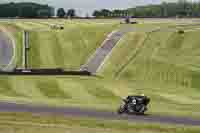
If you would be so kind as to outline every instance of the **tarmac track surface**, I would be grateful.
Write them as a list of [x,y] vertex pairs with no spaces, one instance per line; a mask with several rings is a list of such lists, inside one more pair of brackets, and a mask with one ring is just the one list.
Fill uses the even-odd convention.
[[[121,115],[121,116],[116,113],[112,112],[107,112],[95,110],[88,110],[77,108],[56,108],[52,109],[48,108],[48,109],[44,107],[45,108],[41,108],[43,112],[48,111],[46,112],[51,111],[48,113],[56,113],[60,114],[73,116],[78,117],[84,116],[102,119],[115,120],[127,120],[133,122],[140,122],[157,123],[176,124],[191,126],[200,126],[200,120],[196,119],[181,117],[164,116],[152,115],[139,116],[133,115]],[[98,48],[94,54],[91,57],[86,64],[81,67],[81,71],[86,69],[90,72],[92,73],[96,73],[103,63],[105,59],[109,54],[115,46],[120,39],[126,34],[126,33],[131,32],[136,30],[139,31],[141,30],[130,28],[131,27],[127,27],[123,28],[118,31],[114,32],[108,36],[108,37],[103,43],[100,48]],[[157,28],[159,29],[153,29],[149,31],[144,31],[150,33],[155,32],[161,30],[161,29]],[[37,108],[32,108],[31,111],[36,111],[37,113]]]
[[155,28],[157,29],[145,30],[143,30],[136,28],[128,26],[123,26],[125,27],[121,27],[118,31],[115,31],[108,35],[108,36],[104,42],[102,44],[89,59],[86,64],[82,65],[80,69],[81,70],[86,70],[92,73],[92,74],[96,74],[97,72],[100,68],[104,62],[106,58],[112,51],[112,50],[117,44],[123,36],[127,33],[136,31],[140,31],[150,33],[158,31],[159,29]]
[[0,69],[5,66],[9,65],[10,61],[11,62],[13,55],[13,48],[11,39],[1,31],[0,32]]
[[[131,115],[119,115],[115,112],[104,111],[85,109],[76,108],[68,107],[53,107],[40,105],[20,104],[5,102],[0,102],[0,112],[14,112],[14,113],[18,112],[22,113],[24,112],[40,114],[46,114],[61,115],[65,116],[82,117],[87,117],[100,119],[111,120],[127,120],[131,122],[141,122],[156,123],[177,124],[191,126],[200,126],[200,120],[196,119],[181,117],[164,116],[152,115],[139,116]],[[103,45],[98,49],[93,57],[88,63],[88,64],[92,64],[90,69],[90,70],[95,73],[98,69],[107,55],[111,52],[112,49],[124,34],[133,30],[129,28],[125,28],[121,30],[112,34],[112,35],[103,43],[107,45]],[[9,39],[1,32],[0,33],[0,66],[3,65],[7,65],[10,61],[12,57],[12,50]],[[97,51],[100,51],[101,55],[97,55],[100,53]]]
[[120,29],[119,30],[112,33],[111,33],[103,43],[89,59],[87,63],[82,66],[80,70],[86,70],[94,74],[96,73],[103,63],[105,59],[109,54],[115,46],[117,43],[125,34],[134,30],[132,27],[124,27]]
[[104,111],[87,109],[83,109],[72,107],[53,107],[40,105],[20,104],[4,102],[0,102],[0,112],[22,113],[26,112],[35,114],[39,114],[44,115],[44,114],[51,115],[60,115],[64,116],[81,117],[86,117],[93,118],[101,120],[101,119],[108,120],[127,120],[130,122],[142,122],[155,123],[170,124],[174,124],[190,126],[200,126],[200,119],[193,119],[182,117],[161,116],[151,115],[140,116],[132,115],[119,115],[115,112]]

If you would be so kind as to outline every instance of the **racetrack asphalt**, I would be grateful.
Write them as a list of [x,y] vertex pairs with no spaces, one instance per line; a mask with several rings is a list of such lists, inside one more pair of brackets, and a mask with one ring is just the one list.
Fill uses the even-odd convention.
[[6,34],[1,31],[0,32],[0,70],[9,65],[12,59],[14,51],[12,50],[14,50],[12,45],[12,41]]
[[[159,123],[176,124],[187,125],[200,126],[200,119],[193,119],[182,117],[162,116],[155,115],[137,116],[126,116],[128,115],[119,116],[118,114],[111,112],[106,112],[91,110],[84,110],[72,108],[66,108],[66,111],[63,107],[61,110],[55,110],[61,113],[76,116],[85,116],[97,118],[115,120],[126,120],[134,122],[139,122],[137,121],[152,123]],[[103,43],[100,48],[98,48],[94,54],[91,57],[86,64],[81,67],[81,69],[87,69],[89,72],[96,73],[103,63],[105,59],[116,45],[117,43],[126,33],[135,31],[140,31],[140,29],[133,28],[127,27],[123,28],[109,35],[108,37]],[[142,31],[150,33],[155,32],[161,30],[160,28],[155,28],[157,29],[148,30]]]
[[200,119],[189,118],[183,117],[161,116],[155,115],[143,115],[145,116],[139,115],[119,115],[115,112],[107,111],[103,111],[92,109],[83,109],[72,107],[53,107],[45,105],[38,105],[24,104],[20,104],[4,102],[0,102],[0,112],[20,113],[24,113],[26,112],[30,113],[43,115],[43,114],[64,116],[81,117],[85,117],[97,119],[101,120],[126,120],[130,122],[137,122],[154,123],[169,124],[173,124],[189,126],[200,126]]
[[[37,114],[45,114],[60,115],[65,116],[82,117],[86,117],[98,119],[111,120],[127,120],[131,122],[139,122],[152,123],[173,124],[192,126],[200,126],[200,119],[189,118],[183,117],[168,116],[150,115],[141,116],[131,115],[119,115],[115,112],[107,111],[103,111],[92,109],[83,109],[72,107],[52,107],[45,105],[20,104],[5,102],[0,102],[0,112],[11,112],[15,113],[18,112],[22,113],[25,112]],[[112,34],[105,42],[103,43],[108,45],[103,45],[100,47],[100,51],[104,53],[102,57],[99,59],[97,64],[92,66],[91,71],[95,73],[98,69],[104,60],[106,56],[110,53],[112,49],[124,34],[128,32],[133,31],[133,29],[129,29],[125,28],[121,30]],[[0,32],[0,66],[3,65],[7,65],[10,61],[12,57],[13,51],[12,46],[9,39],[8,38],[4,33]],[[94,57],[100,55],[96,54],[91,59],[89,63],[93,64],[97,58],[98,57]],[[98,49],[97,52],[95,53],[98,53]]]
[[122,28],[117,31],[115,31],[108,35],[107,39],[105,40],[104,41],[102,44],[89,59],[87,63],[82,66],[80,70],[86,70],[94,74],[95,74],[102,65],[104,62],[106,57],[111,53],[113,48],[115,47],[117,43],[125,34],[134,30],[134,28],[130,27],[124,27]]

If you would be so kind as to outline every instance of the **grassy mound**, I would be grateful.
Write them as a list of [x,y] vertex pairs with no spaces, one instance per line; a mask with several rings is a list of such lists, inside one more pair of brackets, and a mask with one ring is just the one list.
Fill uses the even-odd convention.
[[[104,24],[104,25],[93,22],[93,23],[80,22],[76,21],[58,20],[36,20],[15,20],[7,22],[1,23],[2,27],[7,29],[12,34],[15,39],[17,46],[16,53],[17,51],[17,66],[21,68],[22,60],[22,43],[23,45],[22,31],[25,30],[29,31],[30,35],[30,46],[28,66],[32,68],[58,68],[75,69],[79,69],[81,65],[85,63],[89,57],[101,44],[104,40],[108,34],[118,27],[118,24],[113,23],[109,24]],[[51,26],[53,25],[63,25],[65,29],[61,30],[52,29]]]
[[[127,34],[114,49],[102,68],[99,74],[104,78],[92,77],[67,77],[63,76],[53,77],[33,77],[29,76],[23,77],[13,77],[1,76],[0,85],[0,99],[5,100],[19,102],[25,102],[63,106],[76,106],[103,109],[116,111],[120,103],[121,98],[130,95],[143,93],[150,96],[152,100],[150,107],[149,113],[155,114],[172,115],[182,115],[190,117],[200,117],[199,96],[199,69],[198,65],[199,59],[198,55],[199,49],[198,41],[200,41],[198,37],[199,31],[187,31],[183,34],[179,34],[175,31],[168,30],[150,33],[145,31],[148,26],[148,31],[158,26],[158,24],[144,25],[133,25],[141,31]],[[81,23],[80,21],[72,22],[70,21],[65,23],[65,30],[61,31],[54,30],[38,32],[32,29],[28,29],[31,31],[31,45],[29,63],[29,67],[61,67],[71,69],[78,69],[88,58],[102,42],[107,34],[117,26],[115,25],[105,25],[85,22]],[[38,24],[47,27],[52,20],[48,22],[41,22]],[[30,23],[27,28],[31,28]],[[162,24],[161,27],[166,25]]]
[[199,31],[187,32],[183,34],[179,34],[176,32],[171,32],[159,31],[161,32],[147,33],[131,33],[124,37],[119,44],[113,51],[112,54],[105,65],[101,71],[101,73],[107,77],[112,76],[112,78],[123,79],[135,81],[159,82],[161,83],[181,85],[185,87],[190,87],[199,88],[196,83],[199,73],[199,53],[198,55],[199,47],[198,42],[200,41],[198,37]]
[[54,68],[58,67],[70,69],[79,69],[81,65],[85,63],[92,53],[98,48],[109,33],[117,27],[114,25],[104,25],[86,24],[68,23],[66,24],[65,25],[65,30],[61,31],[53,31],[35,32],[31,32],[30,37],[30,46],[31,48],[29,54],[29,67],[34,68]]
[[46,132],[51,133],[57,132],[62,133],[66,133],[66,131],[71,133],[75,133],[79,132],[84,133],[103,133],[101,132],[108,133],[130,133],[134,132],[143,133],[149,132],[156,133],[199,133],[200,129],[199,127],[194,127],[180,126],[155,124],[139,123],[130,123],[126,121],[116,121],[102,120],[98,120],[86,118],[81,118],[63,117],[51,115],[34,115],[26,113],[20,114],[22,113],[1,113],[0,127],[1,131],[8,133],[12,133],[13,131],[16,133],[26,132],[31,133],[36,133],[34,132],[42,133]]
[[79,77],[65,77],[61,76],[57,77],[40,77],[42,76],[32,77],[27,76],[25,77],[5,77],[1,76],[0,85],[0,99],[8,101],[32,103],[41,104],[45,104],[61,106],[77,106],[85,108],[95,108],[99,109],[116,111],[120,103],[121,98],[131,95],[143,93],[151,97],[151,101],[149,113],[154,114],[173,115],[193,117],[200,117],[199,98],[199,90],[195,88],[184,87],[180,85],[168,84],[168,85],[159,83],[147,82],[132,81],[120,80],[112,80],[95,78]]
[[[200,60],[199,59],[199,44],[198,46],[199,39],[198,35],[200,31],[196,30],[187,32],[183,34],[179,34],[175,31],[166,30],[162,31],[150,33],[130,33],[123,38],[119,43],[117,47],[115,48],[100,72],[100,75],[108,79],[113,78],[111,79],[127,81],[127,86],[130,86],[128,91],[135,93],[139,92],[150,95],[153,99],[152,106],[151,110],[156,112],[169,113],[175,113],[180,114],[190,108],[191,110],[190,114],[192,115],[199,111],[199,108],[195,108],[199,100],[199,93],[200,83],[198,82],[199,76],[199,69],[198,65]],[[159,106],[157,111],[152,108]],[[195,114],[199,116],[199,113]]]

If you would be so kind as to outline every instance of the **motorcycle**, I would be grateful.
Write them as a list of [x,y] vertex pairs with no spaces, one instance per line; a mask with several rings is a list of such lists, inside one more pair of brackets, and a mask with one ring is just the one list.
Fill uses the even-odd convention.
[[148,109],[147,107],[150,101],[150,100],[151,99],[146,96],[129,96],[125,99],[123,99],[122,103],[117,112],[118,112],[118,114],[126,113],[129,114],[144,115],[144,114],[147,110]]

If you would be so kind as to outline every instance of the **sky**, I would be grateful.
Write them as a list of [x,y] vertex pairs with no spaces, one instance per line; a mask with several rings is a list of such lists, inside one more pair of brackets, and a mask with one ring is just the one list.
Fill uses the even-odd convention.
[[[175,0],[0,0],[0,4],[2,2],[30,2],[30,1],[39,3],[48,4],[57,8],[61,7],[66,9],[66,10],[70,8],[74,8],[76,9],[78,14],[82,16],[83,16],[88,13],[91,14],[92,11],[96,9],[101,9],[105,8],[114,9],[121,8],[119,9],[127,8],[136,7],[134,6],[149,4],[157,4],[163,2],[163,1],[172,2],[177,1]],[[192,0],[188,0],[191,1],[193,1]],[[194,1],[196,0],[193,0]]]

